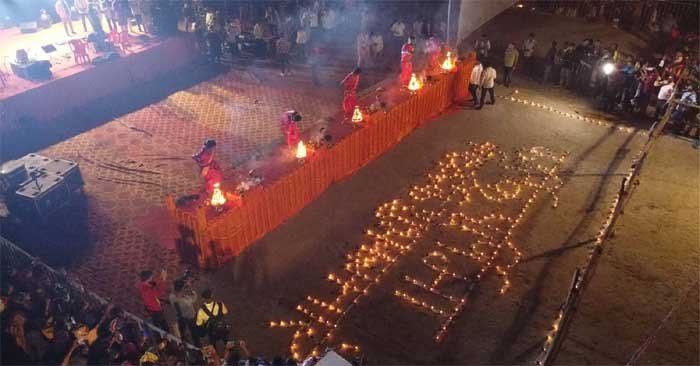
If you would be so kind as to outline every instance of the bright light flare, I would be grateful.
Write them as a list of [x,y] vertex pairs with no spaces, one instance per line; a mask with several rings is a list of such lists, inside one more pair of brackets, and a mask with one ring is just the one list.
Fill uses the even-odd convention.
[[602,67],[602,69],[605,75],[609,75],[613,73],[615,69],[615,65],[613,63],[607,62]]

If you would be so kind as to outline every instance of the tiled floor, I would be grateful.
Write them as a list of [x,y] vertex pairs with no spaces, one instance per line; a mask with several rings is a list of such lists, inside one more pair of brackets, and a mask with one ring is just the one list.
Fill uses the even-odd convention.
[[[175,249],[173,229],[163,205],[164,197],[169,193],[176,197],[196,192],[201,184],[196,166],[190,158],[207,138],[217,139],[217,158],[229,177],[236,174],[235,165],[253,154],[262,154],[271,147],[281,143],[282,139],[278,126],[278,118],[283,111],[296,108],[304,117],[301,126],[304,130],[323,117],[334,115],[340,106],[342,95],[335,81],[342,79],[348,68],[334,66],[323,70],[324,87],[315,87],[311,84],[308,70],[300,69],[293,76],[279,77],[274,69],[256,68],[243,71],[233,69],[188,89],[177,92],[157,103],[110,121],[102,125],[42,150],[40,154],[79,162],[86,184],[85,189],[88,202],[88,225],[91,248],[81,255],[72,271],[87,287],[106,297],[121,299],[116,302],[132,311],[139,311],[141,307],[135,285],[142,269],[166,267],[176,276],[183,268]],[[367,73],[365,85],[376,82],[384,75]]]

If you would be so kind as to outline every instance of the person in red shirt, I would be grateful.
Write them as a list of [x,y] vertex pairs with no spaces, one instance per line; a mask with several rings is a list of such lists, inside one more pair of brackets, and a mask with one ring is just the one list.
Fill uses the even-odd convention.
[[291,149],[295,149],[300,141],[300,135],[297,123],[301,121],[302,117],[298,112],[294,110],[290,110],[283,113],[280,119],[280,129],[282,133],[286,138],[287,145]]
[[413,36],[409,36],[407,42],[402,46],[401,51],[401,71],[399,80],[402,86],[408,85],[412,72],[412,60],[415,49],[413,44],[414,38]]
[[167,278],[167,272],[162,270],[158,279],[154,278],[153,272],[149,270],[145,270],[140,273],[141,282],[138,287],[142,300],[147,311],[151,317],[153,324],[162,329],[169,332],[169,327],[164,316],[160,298],[163,298],[166,294],[165,282]]
[[352,117],[353,112],[358,100],[357,95],[357,90],[359,86],[360,80],[360,73],[362,72],[361,68],[357,67],[341,81],[340,85],[344,88],[343,109],[345,118],[349,118]]

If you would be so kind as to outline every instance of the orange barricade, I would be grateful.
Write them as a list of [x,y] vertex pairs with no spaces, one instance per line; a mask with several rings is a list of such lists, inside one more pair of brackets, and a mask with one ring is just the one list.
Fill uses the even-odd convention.
[[[330,148],[321,148],[311,153],[307,160],[302,163],[288,160],[283,163],[270,163],[269,167],[261,168],[265,177],[265,183],[248,191],[242,199],[242,204],[219,213],[201,202],[178,206],[173,197],[166,197],[166,205],[182,235],[180,252],[203,268],[216,268],[308,205],[333,183],[347,177],[395,145],[421,124],[448,108],[456,100],[465,100],[469,97],[467,83],[475,59],[471,57],[457,65],[456,69],[449,73],[436,75],[414,95],[396,87],[384,92],[391,95],[390,109],[369,114],[365,111],[365,120],[357,126],[351,126],[350,122],[330,126],[336,144]],[[289,156],[289,151],[285,147],[280,149],[277,157]],[[276,162],[284,159],[269,159]],[[367,99],[374,100],[373,94]]]

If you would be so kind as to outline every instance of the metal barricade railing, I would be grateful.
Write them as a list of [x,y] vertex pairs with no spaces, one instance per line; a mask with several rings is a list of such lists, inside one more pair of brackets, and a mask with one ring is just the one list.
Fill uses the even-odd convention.
[[[39,268],[55,283],[65,283],[72,291],[85,295],[85,300],[94,304],[106,305],[110,302],[93,292],[88,290],[81,284],[72,280],[68,279],[66,273],[59,272],[28,253],[0,235],[0,262],[5,269],[9,264],[19,268],[31,266],[33,268]],[[192,351],[201,352],[201,349],[162,329],[139,317],[130,312],[124,311],[124,314],[138,325],[142,330],[147,329],[154,333],[158,333],[161,339],[165,339],[179,345],[183,345],[188,349]]]
[[700,109],[700,105],[681,102],[678,96],[678,89],[685,79],[696,83],[700,82],[686,74],[681,76],[675,87],[670,101],[663,118],[652,126],[648,135],[648,140],[642,147],[634,159],[627,176],[623,178],[620,188],[614,199],[605,222],[596,236],[595,244],[590,253],[585,264],[580,268],[576,268],[570,288],[565,301],[562,305],[552,326],[548,333],[541,352],[535,361],[535,365],[549,365],[553,364],[567,333],[583,294],[593,275],[603,248],[603,244],[611,235],[614,225],[624,209],[638,183],[638,178],[648,154],[668,123],[675,108],[680,105],[691,108]]

